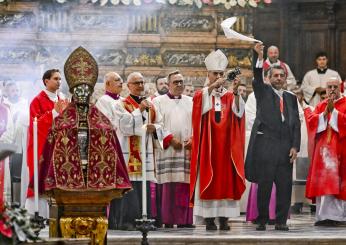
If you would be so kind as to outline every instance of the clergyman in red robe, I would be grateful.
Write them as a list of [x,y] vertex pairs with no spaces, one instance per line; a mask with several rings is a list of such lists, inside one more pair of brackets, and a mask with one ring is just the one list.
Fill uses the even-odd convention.
[[228,63],[227,57],[219,50],[217,50],[208,55],[205,61],[208,72],[208,86],[199,91],[197,91],[193,99],[193,110],[192,114],[193,136],[191,163],[190,188],[190,201],[194,208],[193,212],[195,223],[206,223],[206,230],[216,230],[215,219],[218,216],[220,224],[219,230],[229,230],[228,221],[228,217],[234,217],[239,215],[239,208],[237,203],[245,189],[244,164],[245,126],[245,118],[244,114],[245,104],[240,96],[228,91],[222,86],[225,80],[223,76]]
[[[67,101],[62,99],[58,97],[58,92],[61,82],[61,75],[59,69],[50,69],[45,72],[42,79],[44,84],[46,88],[39,93],[32,101],[30,105],[30,120],[28,136],[27,161],[28,168],[29,172],[29,180],[33,180],[34,170],[34,160],[33,154],[34,150],[33,141],[33,123],[36,117],[38,129],[38,160],[42,154],[43,148],[49,131],[52,125],[53,119],[67,106]],[[34,213],[34,197],[33,199],[34,192],[33,188],[29,187],[27,195],[28,198],[25,205],[30,213]],[[46,202],[43,198],[40,201],[40,215],[46,216],[46,211],[44,211],[46,206]]]
[[346,221],[345,204],[346,206],[346,152],[345,148],[346,142],[346,98],[341,96],[340,87],[340,81],[336,78],[331,78],[327,83],[327,99],[319,103],[313,112],[308,115],[308,129],[315,134],[313,145],[312,159],[307,180],[306,191],[306,196],[311,199],[316,198],[316,221],[315,225],[337,225],[341,222]]

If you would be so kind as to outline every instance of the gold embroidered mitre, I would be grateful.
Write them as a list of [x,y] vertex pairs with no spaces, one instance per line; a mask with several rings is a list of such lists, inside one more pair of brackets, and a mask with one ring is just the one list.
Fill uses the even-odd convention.
[[73,88],[81,84],[89,84],[93,89],[97,81],[98,75],[98,66],[96,61],[93,57],[87,50],[80,46],[72,52],[65,63],[64,67],[64,71],[65,77],[71,92]]

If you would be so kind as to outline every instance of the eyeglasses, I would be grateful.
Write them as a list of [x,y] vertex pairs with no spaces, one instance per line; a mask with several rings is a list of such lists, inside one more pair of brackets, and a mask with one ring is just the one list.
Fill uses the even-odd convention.
[[132,82],[129,82],[129,84],[133,84],[137,86],[142,85],[144,85],[144,81],[136,81]]
[[182,80],[175,80],[171,82],[175,85],[182,84],[185,82]]
[[327,85],[327,88],[330,89],[337,89],[340,87],[337,85]]

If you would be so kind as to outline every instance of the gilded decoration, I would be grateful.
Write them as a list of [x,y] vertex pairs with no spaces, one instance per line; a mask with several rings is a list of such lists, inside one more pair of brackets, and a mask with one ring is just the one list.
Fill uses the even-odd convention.
[[108,227],[108,218],[100,216],[102,217],[64,217],[60,218],[60,226],[63,239],[64,238],[91,238],[92,242],[91,244],[103,245],[105,240]]
[[252,65],[252,52],[250,49],[246,49],[242,48],[244,49],[221,49],[225,54],[228,58],[229,64],[230,67],[234,67],[238,66],[242,68],[249,69],[251,69]]
[[[251,44],[226,40],[220,28],[221,21],[231,16],[237,16],[239,21],[235,23],[234,30],[249,36],[253,33],[253,26],[254,12],[252,8],[241,8],[237,7],[229,11],[222,8],[223,2],[216,1],[200,10],[194,8],[177,6],[179,1],[175,4],[152,4],[148,3],[139,8],[132,6],[133,1],[129,1],[129,6],[115,6],[109,1],[103,8],[96,4],[101,2],[90,1],[85,5],[80,1],[65,0],[65,4],[55,4],[51,1],[35,0],[37,1],[23,1],[19,4],[14,1],[9,1],[0,14],[0,28],[5,40],[0,46],[0,66],[3,72],[4,81],[10,79],[24,82],[31,85],[33,81],[41,80],[43,71],[52,67],[63,70],[63,62],[68,56],[72,48],[82,44],[87,46],[98,64],[100,75],[98,82],[102,82],[104,74],[112,69],[117,70],[123,78],[138,67],[141,71],[145,71],[145,77],[150,78],[165,74],[172,67],[182,69],[185,77],[191,76],[193,85],[197,88],[204,84],[205,72],[204,58],[211,50],[222,47],[251,50]],[[251,69],[249,63],[253,53],[244,55],[235,51],[228,55],[230,66],[239,66],[245,69]],[[67,86],[63,79],[62,93],[67,93]],[[83,80],[87,81],[90,74],[85,73],[79,81]],[[89,71],[90,64],[86,64],[81,71]],[[26,95],[31,95],[32,91],[25,91]],[[246,76],[251,76],[251,71],[247,71]],[[78,69],[70,67],[70,72]],[[53,39],[46,40],[47,35]],[[74,76],[69,75],[67,81]],[[18,73],[18,69],[24,72]]]
[[[45,179],[45,192],[57,188],[63,190],[106,190],[115,188],[122,189],[127,189],[129,186],[128,176],[125,170],[125,164],[121,164],[121,159],[119,158],[115,149],[119,149],[115,133],[108,119],[94,106],[90,106],[88,116],[89,135],[88,152],[87,179],[84,176],[78,142],[78,127],[77,112],[74,103],[71,103],[63,112],[60,116],[55,119],[51,134],[53,133],[55,141],[49,144],[47,142],[44,154],[44,160],[48,162],[47,165],[51,166]],[[121,185],[117,181],[117,177],[121,177],[125,180]]]
[[[105,0],[93,0],[91,2],[100,6],[117,5],[130,5],[139,6],[143,4],[146,5],[153,4],[157,4],[177,6],[193,6],[198,8],[202,8],[204,6],[221,5],[226,9],[230,9],[236,7],[249,7],[253,8],[262,7],[272,2],[272,0],[226,0],[228,1],[222,0],[169,0],[167,1],[159,0]],[[54,0],[62,4],[73,0]],[[83,1],[84,3],[88,3],[88,1]]]
[[70,89],[70,90],[78,85],[83,84],[87,84],[94,87],[98,77],[98,66],[96,61],[88,51],[82,47],[78,47],[75,51],[74,50],[68,58],[65,64],[64,69],[65,77]]
[[160,49],[152,48],[129,48],[127,57],[126,58],[126,65],[133,66],[160,66],[162,65],[162,61],[160,51]]

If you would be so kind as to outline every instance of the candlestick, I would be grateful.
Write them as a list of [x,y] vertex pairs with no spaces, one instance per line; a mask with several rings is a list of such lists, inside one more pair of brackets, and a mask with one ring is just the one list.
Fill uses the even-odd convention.
[[38,140],[37,138],[38,136],[37,119],[35,116],[33,124],[33,136],[34,154],[34,195],[35,209],[35,213],[38,212]]
[[147,217],[147,198],[146,179],[146,126],[145,124],[142,131],[141,142],[141,152],[142,170],[142,217],[145,221]]

